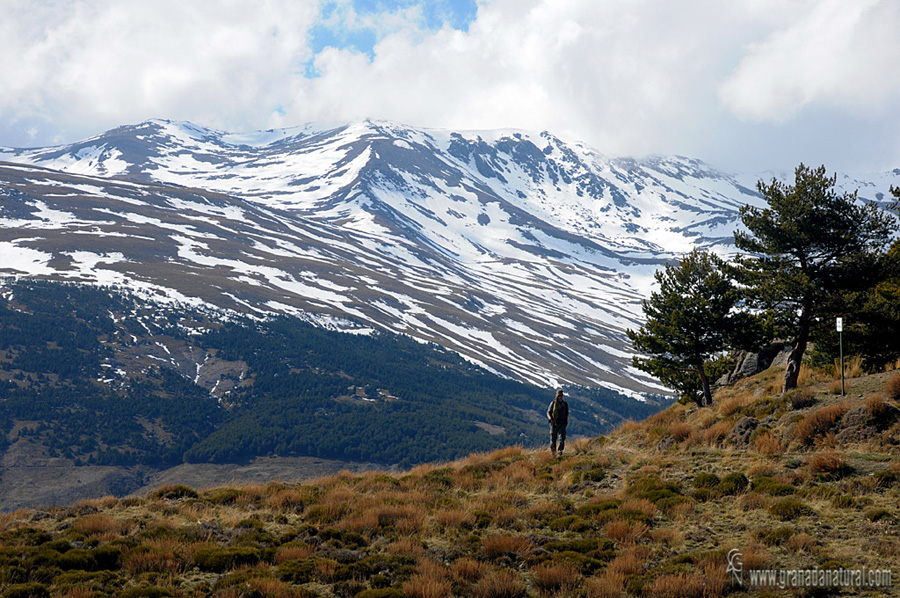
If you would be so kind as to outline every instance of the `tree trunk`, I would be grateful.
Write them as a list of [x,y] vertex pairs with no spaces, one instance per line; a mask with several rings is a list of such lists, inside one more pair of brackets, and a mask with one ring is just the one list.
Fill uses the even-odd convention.
[[695,368],[700,378],[703,392],[703,396],[701,398],[701,407],[712,405],[713,401],[712,401],[710,385],[702,363]]
[[808,343],[810,327],[810,316],[812,307],[810,303],[806,302],[803,307],[798,326],[798,336],[795,345],[788,358],[787,367],[784,376],[782,394],[797,388],[800,369],[802,359]]

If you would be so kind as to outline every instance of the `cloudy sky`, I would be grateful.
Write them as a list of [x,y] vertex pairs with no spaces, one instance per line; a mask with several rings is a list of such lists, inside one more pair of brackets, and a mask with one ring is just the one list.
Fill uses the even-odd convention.
[[579,140],[610,156],[681,153],[734,172],[793,169],[800,161],[838,171],[862,173],[900,168],[900,2],[893,0],[417,0],[0,0],[0,146],[25,147],[72,142],[117,126],[155,118],[177,119],[236,132],[297,125],[313,121],[343,122],[365,118],[384,119],[416,126],[463,129],[514,128],[551,131],[566,139]]

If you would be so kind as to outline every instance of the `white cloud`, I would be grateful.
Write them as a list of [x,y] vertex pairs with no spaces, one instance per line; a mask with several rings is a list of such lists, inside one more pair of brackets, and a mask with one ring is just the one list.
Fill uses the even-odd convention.
[[6,55],[0,64],[0,117],[5,123],[22,121],[40,129],[84,134],[84,126],[110,127],[152,117],[186,118],[218,126],[242,126],[261,113],[267,113],[276,108],[285,88],[282,82],[310,57],[305,35],[318,10],[313,3],[267,0],[253,3],[165,0],[142,2],[112,0],[60,2],[28,3],[3,2],[0,6],[0,34]]
[[900,20],[900,4],[892,0],[827,0],[814,5],[796,21],[782,24],[763,40],[750,45],[746,55],[729,78],[720,86],[720,94],[723,101],[738,117],[757,120],[787,121],[810,104],[817,102],[845,106],[852,109],[881,109],[900,98],[900,36],[896,33]]
[[[831,169],[900,167],[900,5],[894,0],[735,0],[480,0],[477,17],[466,30],[426,28],[421,10],[414,5],[374,15],[357,13],[349,0],[339,0],[327,22],[320,22],[318,1],[268,0],[251,4],[209,0],[136,2],[116,0],[59,1],[40,3],[0,3],[0,34],[6,55],[0,62],[0,145],[28,144],[28,129],[39,144],[57,135],[71,141],[115,126],[154,117],[188,119],[202,125],[242,130],[371,117],[430,127],[546,129],[565,137],[580,139],[609,154],[682,153],[737,169],[776,167],[790,170],[798,162],[827,162]],[[374,31],[377,43],[370,52],[330,46],[312,57],[310,32],[317,23],[322,27]],[[310,59],[318,76],[307,78]]]

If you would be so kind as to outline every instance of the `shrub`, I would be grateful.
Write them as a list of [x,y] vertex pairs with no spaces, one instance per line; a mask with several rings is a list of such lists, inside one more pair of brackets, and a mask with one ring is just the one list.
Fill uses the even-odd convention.
[[282,580],[297,584],[303,584],[312,581],[315,573],[316,558],[307,558],[302,560],[287,561],[278,565],[277,570],[278,577]]
[[874,509],[866,510],[865,515],[868,520],[874,522],[885,520],[889,521],[893,520],[893,515],[889,510],[882,508],[878,508]]
[[769,507],[769,512],[776,517],[782,520],[787,520],[794,519],[801,516],[808,515],[815,515],[815,511],[805,503],[799,500],[791,498],[785,498],[776,502]]
[[845,509],[852,508],[856,506],[856,500],[851,496],[844,494],[840,494],[833,497],[831,501],[831,506],[837,509]]
[[892,468],[889,468],[875,472],[874,477],[878,488],[888,488],[894,486],[900,479],[900,472]]
[[749,484],[748,478],[741,472],[733,472],[726,475],[721,481],[718,487],[719,492],[724,495],[734,495],[744,491]]
[[72,549],[58,556],[55,560],[54,564],[63,570],[79,570],[90,571],[95,569],[97,564],[93,554],[88,549]]
[[149,493],[150,498],[174,500],[174,499],[191,498],[198,498],[199,494],[193,489],[185,485],[179,484],[166,484]]
[[569,515],[555,519],[549,523],[550,529],[554,531],[566,531],[583,532],[591,529],[592,527],[591,523],[576,515]]
[[791,410],[800,410],[805,409],[814,405],[818,402],[813,391],[809,389],[795,389],[788,392],[788,396],[790,403]]
[[50,594],[46,587],[42,583],[30,582],[31,583],[13,584],[5,588],[3,594],[4,598],[49,598]]
[[581,554],[587,554],[610,550],[614,547],[612,542],[605,538],[589,537],[564,540],[559,540],[551,541],[543,545],[544,549],[551,552],[573,552]]
[[245,492],[235,488],[224,487],[222,488],[217,488],[204,493],[202,499],[213,504],[224,505],[234,505]]
[[573,476],[573,483],[590,482],[600,482],[605,477],[606,473],[605,469],[602,467],[596,467],[586,470],[576,471]]
[[200,549],[194,555],[194,562],[203,571],[218,573],[222,573],[239,566],[257,564],[261,558],[260,552],[257,548],[249,547],[225,547],[213,546]]
[[656,505],[660,510],[665,510],[681,502],[689,501],[689,499],[682,494],[680,486],[676,483],[670,482],[663,482],[657,475],[652,475],[636,479],[626,487],[626,493],[630,496],[650,501]]
[[706,488],[710,489],[715,488],[720,484],[720,478],[716,475],[712,473],[700,473],[693,479],[693,486],[696,488]]
[[617,509],[622,502],[618,500],[614,499],[596,503],[589,503],[581,506],[576,509],[575,513],[577,516],[587,518],[594,517],[602,513]]
[[796,493],[797,489],[794,485],[780,483],[768,476],[758,476],[752,481],[751,488],[752,491],[766,494],[773,496],[783,496]]
[[792,537],[794,530],[790,527],[780,527],[778,528],[772,528],[757,530],[754,534],[755,538],[768,546],[779,546],[783,544]]

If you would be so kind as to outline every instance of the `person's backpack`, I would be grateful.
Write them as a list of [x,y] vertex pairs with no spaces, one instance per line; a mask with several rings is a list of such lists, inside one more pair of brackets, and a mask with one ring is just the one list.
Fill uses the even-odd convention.
[[552,409],[551,410],[551,417],[554,424],[561,426],[566,426],[568,418],[568,405],[564,400],[558,401],[554,400]]

